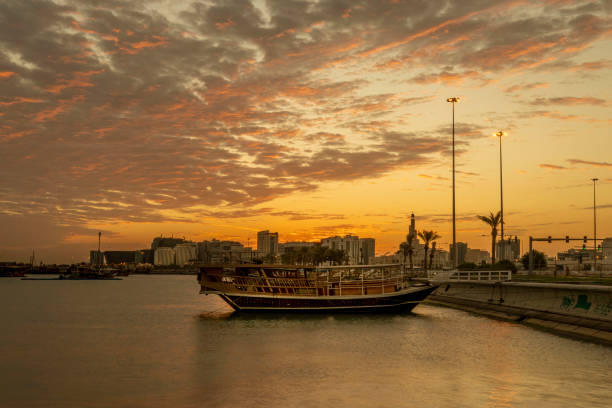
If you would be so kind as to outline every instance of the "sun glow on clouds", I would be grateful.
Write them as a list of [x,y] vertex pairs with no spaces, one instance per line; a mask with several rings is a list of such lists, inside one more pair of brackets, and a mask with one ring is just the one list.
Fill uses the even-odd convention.
[[[498,147],[490,132],[502,129],[511,133],[504,141],[504,182],[507,231],[516,235],[554,233],[556,217],[566,217],[568,206],[584,207],[578,193],[568,202],[565,186],[586,185],[593,169],[602,180],[612,177],[605,148],[609,115],[612,64],[608,55],[611,23],[601,3],[557,4],[497,1],[482,7],[476,2],[434,2],[424,9],[406,1],[347,5],[336,0],[305,4],[286,0],[229,3],[180,3],[163,1],[153,6],[40,2],[34,12],[28,3],[2,3],[0,13],[13,23],[1,26],[0,77],[4,92],[0,97],[0,152],[1,190],[0,215],[5,225],[19,225],[25,216],[34,219],[59,243],[90,245],[99,228],[106,232],[108,246],[147,246],[152,237],[161,233],[187,235],[195,239],[238,237],[245,243],[260,229],[278,230],[282,240],[316,240],[328,235],[351,233],[376,237],[378,253],[394,252],[405,235],[410,211],[417,213],[420,227],[438,230],[442,248],[449,242],[450,105],[444,102],[449,95],[463,97],[456,107],[457,189],[460,240],[468,240],[472,247],[488,248],[485,229],[474,216],[498,208]],[[24,241],[19,248],[0,241],[0,249],[11,247],[11,254],[29,253],[36,240]],[[612,201],[611,192],[601,185],[601,201]],[[586,212],[572,212],[571,218],[586,223]],[[585,224],[569,226],[584,235]],[[604,217],[598,229],[612,227]]]

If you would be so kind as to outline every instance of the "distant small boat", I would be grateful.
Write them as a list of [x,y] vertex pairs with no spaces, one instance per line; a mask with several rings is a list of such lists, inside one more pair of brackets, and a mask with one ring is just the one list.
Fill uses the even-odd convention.
[[0,265],[0,277],[21,277],[25,276],[25,273],[29,272],[32,266],[28,265],[4,264]]
[[416,283],[404,274],[401,265],[356,265],[321,267],[284,265],[199,265],[198,280],[203,294],[217,294],[235,310],[242,312],[381,312],[410,311],[437,288],[427,283]]
[[59,276],[60,279],[78,279],[82,280],[97,279],[112,279],[117,275],[118,270],[113,268],[100,268],[93,265],[71,265],[67,270],[67,271]]

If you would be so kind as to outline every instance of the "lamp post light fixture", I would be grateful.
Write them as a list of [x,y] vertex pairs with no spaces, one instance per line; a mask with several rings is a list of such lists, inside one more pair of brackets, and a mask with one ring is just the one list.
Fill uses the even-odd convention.
[[456,246],[456,226],[455,203],[455,118],[455,103],[460,101],[460,97],[452,97],[445,100],[452,104],[452,236],[454,257],[453,262],[453,267],[457,269],[458,263],[458,252]]
[[493,134],[499,138],[499,149],[500,161],[499,159],[500,167],[500,209],[501,221],[500,219],[501,227],[501,237],[502,247],[505,254],[504,233],[504,229],[503,206],[503,184],[502,161],[502,136],[507,136],[507,132],[499,131]]
[[[594,227],[594,236],[593,240],[594,246],[594,267],[595,273],[597,270],[597,251],[596,218],[596,183],[598,180],[598,178],[594,178],[592,179],[593,183],[593,205]],[[601,273],[600,276],[601,278]]]

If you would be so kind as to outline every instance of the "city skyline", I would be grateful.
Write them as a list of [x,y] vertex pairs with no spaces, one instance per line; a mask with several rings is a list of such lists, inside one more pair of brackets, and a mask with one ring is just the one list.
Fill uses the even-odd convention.
[[[451,107],[446,98],[462,97],[455,107],[457,240],[488,251],[491,230],[475,216],[499,211],[499,141],[493,134],[503,130],[504,233],[528,243],[528,236],[593,236],[593,178],[597,176],[597,237],[612,236],[612,163],[609,158],[612,27],[609,1],[575,1],[411,2],[393,1],[369,2],[323,1],[308,4],[286,1],[173,2],[169,1],[83,3],[59,1],[11,1],[0,3],[0,87],[0,226],[0,260],[27,260],[34,249],[40,258],[58,263],[84,259],[97,244],[97,231],[103,231],[103,249],[143,248],[151,237],[172,234],[199,241],[215,237],[255,245],[260,230],[276,231],[288,241],[316,241],[336,234],[376,238],[377,254],[396,251],[408,232],[411,212],[417,213],[418,229],[437,230],[439,246],[447,251],[451,239]],[[579,245],[538,243],[535,249],[551,254]]]

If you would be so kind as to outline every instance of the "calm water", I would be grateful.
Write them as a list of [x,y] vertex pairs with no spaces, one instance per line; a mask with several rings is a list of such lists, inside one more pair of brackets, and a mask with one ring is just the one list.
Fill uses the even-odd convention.
[[424,407],[611,407],[612,399],[611,376],[612,348],[565,338],[516,324],[497,321],[446,308],[419,305],[412,314],[389,316],[271,316],[229,317],[229,308],[216,296],[198,295],[198,287],[194,276],[131,276],[121,281],[24,281],[6,278],[0,280],[0,407],[12,407]]

